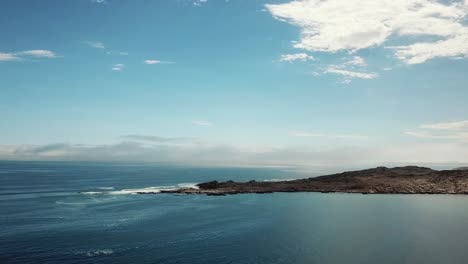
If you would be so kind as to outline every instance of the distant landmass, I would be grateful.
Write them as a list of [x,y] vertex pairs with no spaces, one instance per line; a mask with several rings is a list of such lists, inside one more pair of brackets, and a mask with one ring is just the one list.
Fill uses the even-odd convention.
[[465,168],[450,170],[443,170],[439,171],[428,168],[413,166],[391,168],[381,167],[363,170],[346,172],[335,174],[311,178],[285,181],[269,182],[250,181],[248,182],[238,182],[230,181],[222,182],[214,181],[197,184],[198,188],[184,188],[173,190],[162,191],[162,193],[196,194],[219,195],[250,193],[296,192],[316,192],[329,193],[334,192],[351,193],[374,194],[468,194],[468,170]]

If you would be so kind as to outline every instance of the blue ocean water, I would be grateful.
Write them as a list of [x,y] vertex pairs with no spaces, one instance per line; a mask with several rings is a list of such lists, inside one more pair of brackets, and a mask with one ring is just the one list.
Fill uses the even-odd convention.
[[284,179],[311,176],[289,170],[275,169],[203,168],[171,167],[166,166],[52,162],[0,162],[0,263],[310,263],[468,263],[468,196],[326,194],[312,193],[248,194],[217,197],[189,195],[149,194],[131,194],[138,190],[154,190],[184,186],[210,180],[263,180]]

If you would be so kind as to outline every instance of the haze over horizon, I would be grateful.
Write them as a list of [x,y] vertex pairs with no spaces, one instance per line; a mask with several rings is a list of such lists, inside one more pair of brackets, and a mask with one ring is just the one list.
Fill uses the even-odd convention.
[[365,166],[379,164],[466,164],[468,155],[468,44],[468,0],[382,0],[302,0],[199,0],[145,1],[89,0],[66,1],[52,0],[37,1],[5,0],[0,5],[0,28],[2,35],[0,46],[0,160],[57,160],[143,162],[175,164],[242,166]]

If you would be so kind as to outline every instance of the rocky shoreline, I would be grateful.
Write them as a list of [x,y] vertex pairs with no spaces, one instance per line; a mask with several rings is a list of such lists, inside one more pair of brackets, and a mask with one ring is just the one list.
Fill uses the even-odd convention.
[[349,193],[374,194],[468,194],[468,170],[461,169],[440,171],[422,167],[412,166],[390,168],[380,167],[357,171],[353,171],[311,178],[285,181],[269,182],[260,182],[256,181],[242,182],[227,181],[223,182],[214,181],[197,184],[198,188],[183,188],[175,190],[169,190],[161,191],[161,193],[194,194],[217,195],[226,195],[246,193],[300,192],[315,192],[330,193],[334,192]]

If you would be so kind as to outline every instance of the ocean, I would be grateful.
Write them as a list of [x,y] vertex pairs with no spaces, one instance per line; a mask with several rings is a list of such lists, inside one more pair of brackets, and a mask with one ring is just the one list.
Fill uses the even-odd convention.
[[188,186],[211,180],[261,181],[309,177],[315,174],[279,168],[199,168],[136,164],[109,164],[66,162],[13,162],[1,161],[0,166],[0,263],[204,263],[308,263],[344,263],[348,264],[379,263],[468,263],[468,196],[440,195],[373,195],[304,193],[247,194],[227,196],[156,194],[134,194]]

